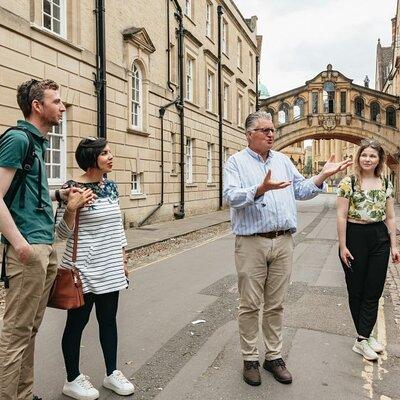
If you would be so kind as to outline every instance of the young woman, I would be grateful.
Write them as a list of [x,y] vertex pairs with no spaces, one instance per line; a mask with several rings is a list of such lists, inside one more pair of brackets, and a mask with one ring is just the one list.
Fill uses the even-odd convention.
[[[78,309],[68,311],[67,321],[62,340],[62,347],[67,374],[67,378],[62,391],[66,395],[79,400],[93,400],[99,398],[99,392],[92,385],[87,376],[81,373],[79,367],[80,348],[82,333],[89,319],[92,308],[96,305],[96,315],[99,325],[100,341],[107,371],[102,385],[121,395],[128,395],[134,393],[134,387],[117,368],[117,330],[116,317],[118,305],[119,291],[127,287],[127,270],[124,249],[126,242],[121,216],[117,187],[114,182],[105,178],[105,174],[112,171],[113,159],[110,148],[104,138],[88,138],[82,140],[77,147],[75,155],[77,163],[84,173],[74,180],[69,180],[62,188],[78,187],[92,190],[97,197],[91,205],[79,209],[78,236],[76,266],[80,272],[83,288],[85,305]],[[77,208],[68,203],[62,207],[61,218],[56,228],[59,237],[67,240],[66,249],[61,261],[62,266],[70,269],[74,236],[73,232]]]
[[400,262],[400,254],[397,248],[394,208],[393,189],[392,183],[381,176],[385,158],[384,150],[378,142],[373,140],[363,140],[357,153],[355,161],[356,176],[347,176],[339,183],[337,203],[337,225],[339,241],[339,253],[345,276],[349,299],[350,310],[358,336],[352,349],[368,360],[372,361],[378,358],[378,353],[383,352],[384,348],[371,334],[377,318],[379,300],[383,292],[390,253],[394,263]]

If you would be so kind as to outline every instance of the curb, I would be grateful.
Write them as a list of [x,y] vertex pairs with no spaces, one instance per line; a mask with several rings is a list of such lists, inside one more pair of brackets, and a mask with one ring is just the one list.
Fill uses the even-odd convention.
[[[222,224],[230,221],[230,219],[228,219],[224,221],[220,221],[213,224],[210,224],[206,226],[198,228],[190,229],[187,230],[165,238],[162,238],[149,241],[149,242],[138,245],[130,245],[132,246],[127,245],[125,248],[125,253],[129,253],[137,249],[139,249],[147,247],[154,244],[159,243],[165,242],[173,238],[176,238],[184,236],[195,232]],[[137,231],[140,231],[140,228],[136,229],[133,230]]]

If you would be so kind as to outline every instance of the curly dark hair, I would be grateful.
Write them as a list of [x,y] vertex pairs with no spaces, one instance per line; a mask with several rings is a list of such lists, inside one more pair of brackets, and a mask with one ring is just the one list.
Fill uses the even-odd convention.
[[59,85],[54,81],[49,79],[41,80],[31,79],[31,80],[24,82],[18,86],[17,91],[17,101],[20,108],[25,118],[30,116],[32,111],[32,103],[35,99],[43,104],[45,90],[49,89],[54,90],[59,90]]

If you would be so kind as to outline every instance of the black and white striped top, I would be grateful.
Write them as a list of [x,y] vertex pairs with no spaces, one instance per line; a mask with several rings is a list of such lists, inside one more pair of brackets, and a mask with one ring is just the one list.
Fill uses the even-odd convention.
[[[68,181],[63,187],[79,186],[84,187],[89,187],[96,193],[97,198],[93,205],[81,209],[79,223],[76,267],[80,272],[84,293],[102,294],[120,290],[128,287],[124,272],[123,255],[122,249],[127,244],[122,222],[117,187],[113,181],[106,180],[100,184],[83,184],[72,181]],[[66,248],[60,263],[61,267],[72,268],[73,230],[69,229],[63,218],[65,209],[63,205],[57,212],[56,230],[57,236],[63,239],[67,239]]]

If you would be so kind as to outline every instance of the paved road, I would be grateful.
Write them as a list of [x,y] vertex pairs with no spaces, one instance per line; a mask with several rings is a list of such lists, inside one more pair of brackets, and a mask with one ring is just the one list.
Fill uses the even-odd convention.
[[[293,273],[286,306],[284,338],[284,355],[294,376],[294,384],[286,386],[275,382],[267,372],[262,372],[263,385],[253,388],[243,383],[241,377],[241,362],[236,322],[237,292],[233,255],[234,237],[230,235],[134,271],[132,288],[122,294],[119,315],[120,366],[126,375],[132,376],[137,388],[134,399],[179,400],[223,400],[291,399],[354,400],[369,398],[383,400],[400,399],[398,380],[400,373],[400,344],[398,327],[394,323],[393,308],[389,291],[385,292],[380,311],[377,332],[379,338],[388,344],[388,350],[377,364],[368,363],[351,351],[354,333],[348,309],[343,277],[338,261],[335,229],[334,195],[323,195],[313,200],[299,203],[299,231],[296,237]],[[60,394],[64,378],[62,357],[59,345],[66,313],[48,309],[37,343],[36,392],[46,399],[68,399]],[[82,346],[82,372],[90,376],[95,386],[100,387],[104,371],[97,333],[95,315],[86,330]],[[101,399],[117,399],[109,391],[100,389]],[[194,325],[190,322],[203,318],[207,322]]]

